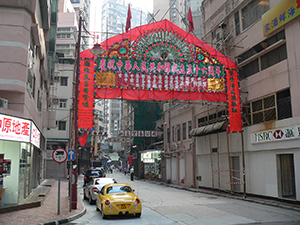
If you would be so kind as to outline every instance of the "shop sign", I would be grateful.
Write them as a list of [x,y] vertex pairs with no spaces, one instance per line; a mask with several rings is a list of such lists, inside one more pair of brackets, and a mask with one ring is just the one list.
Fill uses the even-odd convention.
[[263,33],[264,35],[265,36],[278,29],[290,21],[294,19],[300,15],[300,4],[299,0],[283,0],[273,7],[262,16]]
[[143,162],[146,163],[154,163],[155,162],[154,159],[144,159]]
[[287,140],[291,139],[300,138],[300,126],[295,126],[297,127],[290,127],[277,129],[271,130],[267,130],[259,132],[254,133],[252,136],[252,143],[270,142],[274,141]]
[[47,150],[46,153],[46,159],[48,160],[52,160],[53,159],[52,156],[53,150]]
[[40,133],[38,129],[37,128],[34,123],[32,123],[31,130],[31,143],[37,147],[40,148]]
[[30,129],[31,121],[14,117],[9,116],[5,115],[0,115],[0,139],[7,140],[23,142],[30,142]]

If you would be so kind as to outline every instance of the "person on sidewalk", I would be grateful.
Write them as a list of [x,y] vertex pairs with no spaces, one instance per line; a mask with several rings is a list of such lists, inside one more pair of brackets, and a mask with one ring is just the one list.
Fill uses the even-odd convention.
[[132,166],[130,170],[131,181],[135,180],[134,179],[134,167]]

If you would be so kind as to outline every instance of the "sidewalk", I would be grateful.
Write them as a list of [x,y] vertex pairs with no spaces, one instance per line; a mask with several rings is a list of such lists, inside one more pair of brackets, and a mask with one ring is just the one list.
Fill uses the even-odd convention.
[[[86,213],[82,200],[82,196],[79,195],[79,191],[77,191],[77,209],[72,209],[70,213],[69,207],[68,186],[68,181],[64,180],[61,180],[60,185],[60,215],[58,215],[58,181],[55,181],[54,185],[50,189],[45,198],[45,199],[40,207],[31,208],[22,210],[5,213],[0,214],[0,224],[5,225],[24,225],[47,224],[56,224],[56,221],[60,221],[57,224],[66,223],[76,219]],[[78,181],[84,177],[82,175],[78,177]]]

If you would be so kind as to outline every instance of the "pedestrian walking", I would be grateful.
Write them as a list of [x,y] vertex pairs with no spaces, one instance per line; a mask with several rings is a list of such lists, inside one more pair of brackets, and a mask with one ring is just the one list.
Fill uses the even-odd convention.
[[124,169],[124,174],[126,177],[127,170],[125,166]]
[[130,170],[131,181],[135,180],[134,179],[134,167],[132,166]]

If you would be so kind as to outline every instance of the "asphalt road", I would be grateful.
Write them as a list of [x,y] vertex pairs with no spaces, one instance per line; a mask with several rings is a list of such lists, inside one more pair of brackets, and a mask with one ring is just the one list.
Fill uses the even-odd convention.
[[[119,182],[124,182],[129,184],[133,187],[143,203],[143,209],[141,218],[136,218],[133,216],[114,216],[104,220],[102,219],[99,211],[96,211],[96,205],[89,205],[88,201],[83,201],[87,210],[86,214],[80,218],[69,223],[69,225],[74,224],[86,224],[90,225],[107,224],[141,224],[139,225],[165,224],[204,225],[254,224],[273,225],[300,225],[300,211],[299,211],[261,204],[225,197],[212,195],[199,192],[193,192],[174,188],[141,180],[131,181],[129,176],[125,176],[120,173],[116,172],[113,174],[108,174],[107,177],[113,177]],[[81,188],[77,191],[83,196]]]

